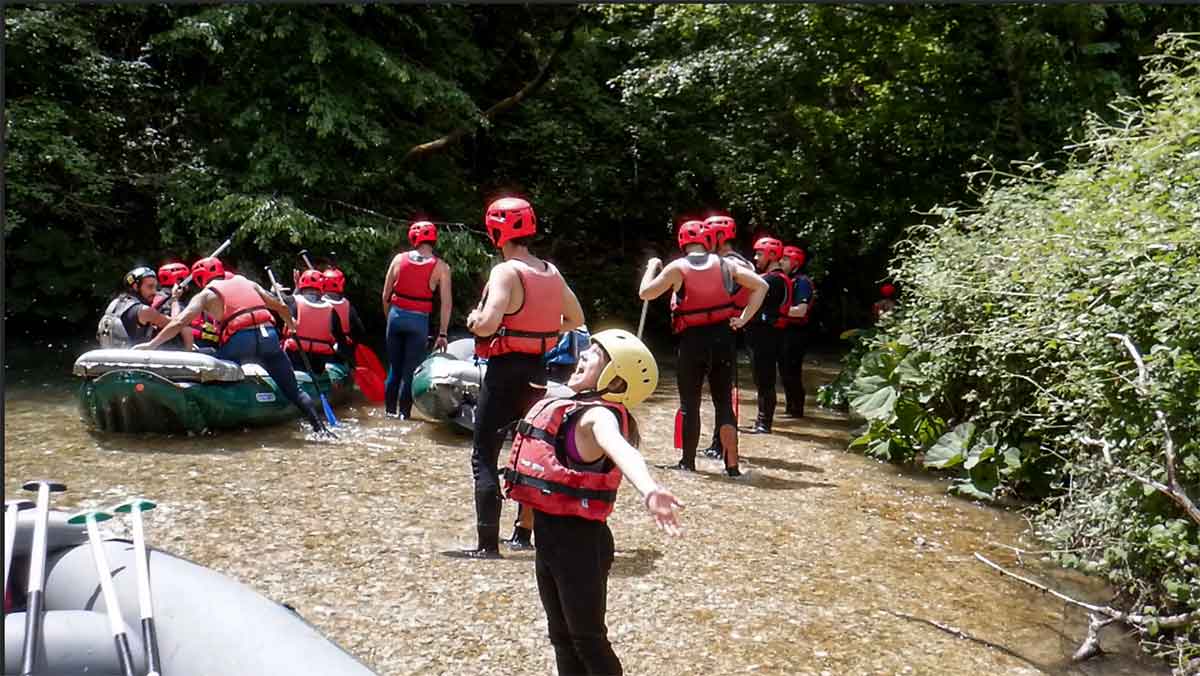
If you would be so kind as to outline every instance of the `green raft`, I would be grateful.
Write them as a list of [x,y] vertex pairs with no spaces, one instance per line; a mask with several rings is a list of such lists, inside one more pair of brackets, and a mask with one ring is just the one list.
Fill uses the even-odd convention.
[[[104,349],[87,352],[76,360],[73,373],[83,378],[80,394],[80,412],[85,423],[98,431],[130,433],[201,433],[209,431],[271,425],[297,419],[299,413],[261,366],[253,364],[240,365],[201,354],[169,351],[137,351],[122,349]],[[330,363],[314,382],[306,373],[295,372],[302,389],[317,400],[317,387],[335,405],[346,401],[352,389],[349,369],[340,363]]]

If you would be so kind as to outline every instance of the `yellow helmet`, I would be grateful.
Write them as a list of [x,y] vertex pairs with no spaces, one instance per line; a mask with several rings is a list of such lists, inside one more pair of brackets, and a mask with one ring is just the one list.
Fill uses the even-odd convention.
[[[653,355],[640,339],[625,329],[608,329],[592,335],[591,340],[602,347],[610,358],[610,362],[605,366],[598,379],[597,390],[604,393],[602,399],[632,407],[646,400],[657,387],[659,374],[657,364]],[[627,384],[623,392],[605,392],[606,388],[618,376]]]

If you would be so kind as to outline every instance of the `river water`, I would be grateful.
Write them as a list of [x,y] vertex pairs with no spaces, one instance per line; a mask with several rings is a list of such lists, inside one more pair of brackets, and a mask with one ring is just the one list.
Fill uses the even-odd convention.
[[[770,437],[742,435],[742,451],[749,479],[726,480],[717,462],[701,457],[698,476],[652,470],[684,503],[684,538],[669,540],[646,518],[634,489],[624,487],[611,523],[618,550],[609,589],[609,634],[629,674],[1074,674],[1123,675],[1167,673],[1112,627],[1104,636],[1108,655],[1079,666],[1068,660],[1087,628],[1084,614],[986,568],[972,558],[974,551],[1086,600],[1107,601],[1111,594],[1102,584],[1025,554],[1023,568],[1005,544],[1036,551],[1020,514],[945,496],[945,483],[845,452],[849,424],[838,414],[816,410],[803,420],[780,419]],[[553,662],[529,552],[486,563],[446,558],[442,552],[474,544],[469,440],[430,422],[390,420],[379,409],[360,402],[337,411],[343,425],[337,442],[310,440],[299,423],[206,437],[175,438],[98,435],[80,423],[69,351],[48,348],[8,353],[5,401],[5,497],[15,497],[26,479],[45,477],[64,481],[70,489],[54,501],[60,509],[107,506],[132,495],[144,495],[161,505],[146,518],[149,544],[222,571],[276,601],[289,603],[318,628],[382,674],[553,674]],[[676,395],[668,373],[657,395],[638,413],[647,461],[662,466],[678,460],[671,441]],[[808,392],[837,373],[831,359],[807,368]],[[753,392],[742,390],[743,423],[754,416]],[[513,509],[506,503],[501,536],[508,537]]]

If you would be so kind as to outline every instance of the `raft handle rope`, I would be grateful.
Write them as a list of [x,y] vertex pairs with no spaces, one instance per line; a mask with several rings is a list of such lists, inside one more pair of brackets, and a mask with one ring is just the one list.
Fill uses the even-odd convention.
[[108,617],[120,666],[123,676],[134,676],[133,661],[125,626],[113,581],[111,569],[104,551],[97,523],[113,518],[110,513],[100,510],[87,510],[75,514],[68,519],[69,524],[85,524],[96,570],[105,605],[105,612]]
[[161,676],[161,662],[158,647],[157,635],[153,617],[153,607],[149,576],[148,553],[146,548],[142,514],[155,508],[157,503],[141,498],[135,498],[115,506],[112,511],[116,513],[126,513],[131,515],[133,537],[142,635],[148,672],[146,676]]
[[25,634],[22,657],[21,676],[32,676],[42,627],[41,616],[44,609],[44,586],[50,494],[54,492],[62,492],[66,490],[65,484],[48,480],[29,481],[23,485],[24,490],[37,491],[37,502],[30,561],[27,591],[27,604]]

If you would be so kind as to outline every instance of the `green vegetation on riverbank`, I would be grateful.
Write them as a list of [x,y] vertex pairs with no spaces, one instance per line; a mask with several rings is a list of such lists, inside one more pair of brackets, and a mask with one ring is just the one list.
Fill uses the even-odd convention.
[[[1036,523],[1061,563],[1106,577],[1123,592],[1122,605],[1157,617],[1200,611],[1200,524],[1185,504],[1200,499],[1200,39],[1171,35],[1150,62],[1147,103],[1123,97],[1112,104],[1121,114],[1113,125],[1090,116],[1085,140],[1068,148],[1067,168],[1054,172],[1033,161],[1012,173],[985,170],[971,177],[980,198],[978,208],[938,208],[939,223],[915,227],[901,244],[891,272],[904,290],[899,310],[885,319],[859,364],[849,391],[852,408],[869,423],[852,445],[873,456],[953,472],[955,493],[986,499],[1005,494],[1041,500]],[[1180,662],[1200,656],[1200,628],[1196,622],[1168,633],[1154,621],[1140,624],[1147,646]],[[1148,377],[1142,394],[1137,363],[1121,337],[1127,336],[1144,361]],[[1182,500],[1133,476],[1182,492]],[[1167,445],[1173,445],[1175,466],[1168,468]]]

